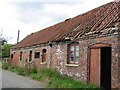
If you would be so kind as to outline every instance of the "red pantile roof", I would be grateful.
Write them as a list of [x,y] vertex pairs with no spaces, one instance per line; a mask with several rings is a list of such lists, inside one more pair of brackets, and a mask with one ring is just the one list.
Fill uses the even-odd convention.
[[15,48],[19,48],[23,47],[36,45],[44,43],[52,42],[53,41],[64,40],[66,36],[67,37],[71,37],[71,36],[76,38],[81,36],[86,33],[92,31],[99,31],[104,29],[110,26],[112,23],[120,21],[120,9],[119,11],[120,5],[120,1],[118,2],[111,2],[100,7],[94,9],[88,12],[78,16],[68,19],[67,19],[64,21],[54,25],[54,26],[49,27],[39,31],[31,34],[32,35],[29,35],[20,42],[13,47]]

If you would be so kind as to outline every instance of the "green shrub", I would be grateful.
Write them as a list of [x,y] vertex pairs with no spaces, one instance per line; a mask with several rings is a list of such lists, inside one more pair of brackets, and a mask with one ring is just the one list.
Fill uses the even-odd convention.
[[33,79],[37,80],[41,80],[43,76],[41,74],[35,73],[34,74],[30,74],[30,77]]
[[15,67],[11,65],[12,66],[9,66],[8,70],[14,72],[15,71]]
[[58,73],[55,69],[47,68],[42,68],[39,70],[39,74],[40,72],[43,76],[52,78],[53,77],[60,77],[61,76],[59,72]]
[[28,68],[24,67],[25,75],[28,76],[31,74],[33,74],[37,73],[37,69],[34,67]]
[[32,67],[31,70],[32,75],[33,74],[38,72],[37,71],[36,67]]
[[10,64],[3,62],[2,63],[2,68],[6,70],[10,67]]
[[44,79],[46,79],[46,77],[48,82],[47,87],[50,88],[96,88],[96,86],[91,84],[87,84],[73,79],[70,77],[65,75],[61,75],[59,72],[54,69],[48,68],[43,68],[39,70],[39,73],[41,77],[39,78]]
[[16,72],[20,75],[26,76],[25,75],[25,69],[22,67],[16,67]]

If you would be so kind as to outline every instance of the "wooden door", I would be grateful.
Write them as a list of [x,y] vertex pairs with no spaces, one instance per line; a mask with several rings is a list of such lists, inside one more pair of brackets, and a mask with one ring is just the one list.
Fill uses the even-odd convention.
[[47,61],[46,60],[46,53],[43,53],[43,62]]
[[90,75],[89,80],[90,78],[90,83],[97,84],[95,85],[100,86],[100,48],[92,48],[90,51]]

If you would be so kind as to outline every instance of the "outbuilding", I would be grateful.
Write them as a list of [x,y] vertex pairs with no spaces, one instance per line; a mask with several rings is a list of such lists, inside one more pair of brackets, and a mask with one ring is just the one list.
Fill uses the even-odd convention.
[[34,65],[38,68],[42,67],[42,66],[50,68],[54,68],[60,72],[61,74],[65,74],[81,81],[89,83],[93,83],[99,86],[100,87],[111,88],[120,88],[120,55],[119,57],[120,49],[120,38],[119,34],[120,28],[120,1],[116,2],[111,2],[85,13],[72,18],[67,19],[64,21],[34,33],[31,34],[26,37],[12,48],[11,51],[11,55],[12,65],[17,66],[21,66],[25,67],[26,63],[30,63]]

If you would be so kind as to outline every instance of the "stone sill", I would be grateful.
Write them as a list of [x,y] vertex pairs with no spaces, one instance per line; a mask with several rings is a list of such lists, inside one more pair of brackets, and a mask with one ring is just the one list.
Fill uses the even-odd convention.
[[78,67],[80,65],[72,64],[66,64],[66,66],[71,67]]
[[48,63],[46,62],[41,62],[40,64],[44,65]]
[[37,59],[33,59],[36,60],[41,60],[39,58]]
[[22,60],[19,60],[19,62],[22,62]]

